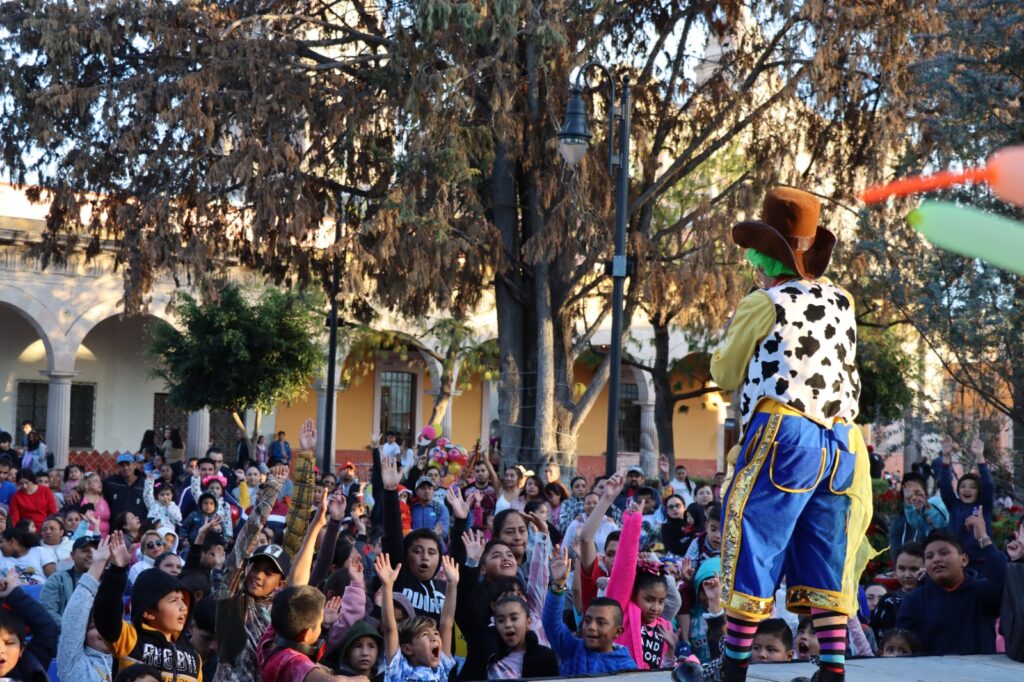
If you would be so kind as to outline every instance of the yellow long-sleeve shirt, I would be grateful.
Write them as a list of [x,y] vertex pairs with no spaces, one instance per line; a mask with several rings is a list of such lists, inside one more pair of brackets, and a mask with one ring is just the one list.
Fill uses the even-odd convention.
[[711,361],[711,370],[712,376],[718,386],[728,391],[734,391],[742,386],[751,359],[758,343],[768,335],[776,323],[776,311],[771,299],[762,289],[749,294],[741,300],[727,330],[725,339],[713,353]]

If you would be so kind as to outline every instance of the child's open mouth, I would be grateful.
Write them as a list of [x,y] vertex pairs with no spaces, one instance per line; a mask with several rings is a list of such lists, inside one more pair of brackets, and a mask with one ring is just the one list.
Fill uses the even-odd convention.
[[440,651],[440,647],[433,647],[431,650],[431,654],[433,659],[439,659]]
[[808,655],[809,651],[808,645],[804,642],[799,642],[797,648],[799,656],[804,656]]

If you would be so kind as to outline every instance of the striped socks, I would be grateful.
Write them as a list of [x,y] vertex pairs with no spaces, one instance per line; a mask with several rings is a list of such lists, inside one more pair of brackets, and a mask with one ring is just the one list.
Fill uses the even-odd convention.
[[814,630],[820,646],[820,663],[819,668],[822,679],[837,680],[845,679],[845,656],[847,648],[847,616],[835,612],[817,608],[811,608],[811,616]]
[[742,682],[745,678],[751,655],[752,644],[758,625],[756,621],[745,620],[727,613],[722,676],[723,682]]

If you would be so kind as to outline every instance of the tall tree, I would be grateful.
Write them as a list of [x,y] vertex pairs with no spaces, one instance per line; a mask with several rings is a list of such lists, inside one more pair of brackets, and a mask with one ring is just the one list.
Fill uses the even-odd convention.
[[[1024,277],[931,247],[902,219],[919,199],[912,197],[869,212],[864,219],[869,283],[878,298],[891,303],[880,311],[880,319],[898,319],[911,325],[951,379],[988,407],[974,410],[983,426],[996,414],[1012,423],[1018,490],[1024,483],[1024,467],[1020,467],[1024,438]],[[938,4],[939,28],[926,37],[934,57],[917,63],[909,93],[919,104],[911,111],[914,134],[907,137],[894,175],[958,165],[977,165],[1001,146],[1024,143],[1020,121],[1023,114],[1019,94],[1024,83],[1024,38],[1018,30],[1024,11],[1018,4],[985,0],[967,5],[945,1]],[[983,186],[947,191],[946,198],[1020,219],[1024,213],[994,198]],[[978,424],[950,423],[942,407],[929,426],[952,430],[957,438],[978,429]],[[984,428],[990,436],[999,430]]]
[[[344,258],[344,296],[371,294],[378,304],[416,317],[435,309],[461,315],[492,293],[497,311],[501,369],[500,409],[505,456],[527,462],[555,456],[568,468],[575,465],[577,436],[610,375],[607,358],[581,394],[574,391],[573,365],[607,315],[607,283],[594,269],[611,252],[612,193],[603,153],[593,153],[575,170],[556,160],[554,139],[564,110],[570,74],[591,57],[612,65],[616,78],[631,77],[635,97],[628,247],[637,269],[627,289],[626,319],[631,321],[662,261],[684,264],[685,252],[722,237],[719,215],[756,212],[763,184],[788,178],[811,184],[822,167],[839,194],[851,188],[859,170],[889,149],[902,117],[903,64],[920,52],[912,37],[929,31],[931,3],[727,0],[713,2],[516,0],[286,1],[267,6],[231,0],[212,4],[117,0],[97,6],[42,0],[9,0],[3,4],[0,138],[7,167],[17,182],[35,181],[55,190],[43,251],[54,259],[74,248],[98,249],[110,238],[122,257],[130,307],[140,307],[156,272],[204,273],[231,255],[282,281],[303,281],[323,272],[331,257]],[[754,174],[723,185],[670,225],[655,230],[654,213],[674,187],[721,153],[740,148]],[[680,280],[709,281],[723,261],[698,248]],[[341,242],[332,249],[315,249],[315,233],[326,216],[346,222]],[[709,35],[728,47],[716,65],[704,69],[701,45]],[[809,152],[808,172],[782,171],[802,143]],[[587,94],[596,113],[610,106],[597,92]],[[838,148],[848,164],[823,163]]]

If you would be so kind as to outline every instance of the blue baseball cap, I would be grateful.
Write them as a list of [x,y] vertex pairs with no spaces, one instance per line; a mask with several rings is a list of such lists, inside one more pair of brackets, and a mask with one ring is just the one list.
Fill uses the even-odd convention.
[[117,464],[126,463],[135,463],[135,459],[133,455],[129,453],[122,453],[117,456],[116,461]]

